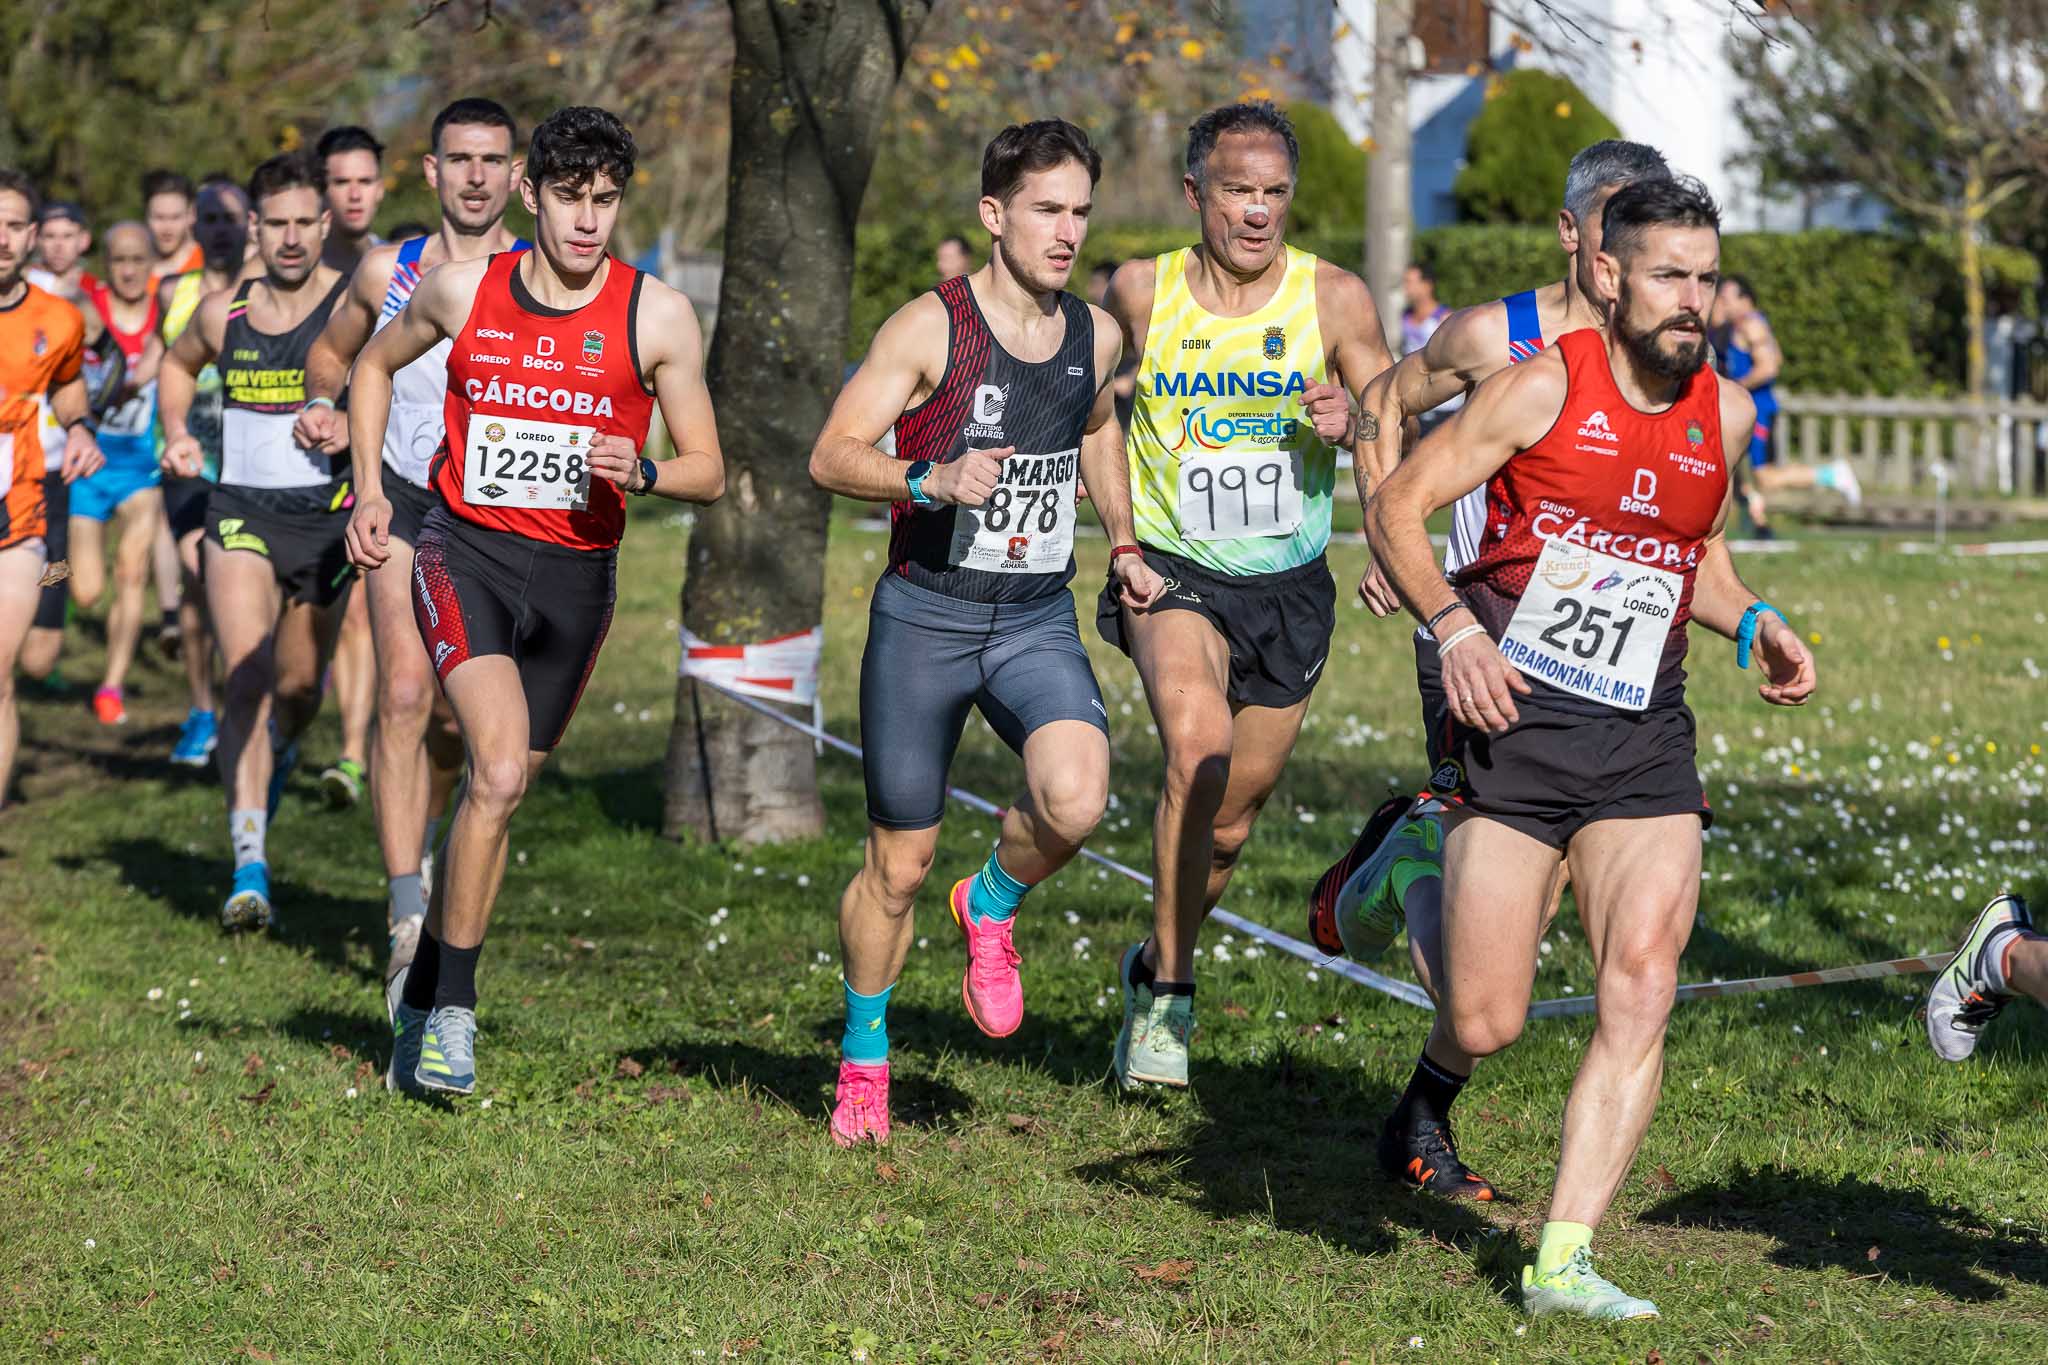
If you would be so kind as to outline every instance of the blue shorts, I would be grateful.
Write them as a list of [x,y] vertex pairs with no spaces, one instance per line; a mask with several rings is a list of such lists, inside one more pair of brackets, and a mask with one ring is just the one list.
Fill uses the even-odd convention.
[[921,830],[941,823],[949,769],[971,708],[978,709],[1005,744],[1020,754],[1027,736],[1055,720],[1082,720],[1108,735],[1106,714],[1088,656],[1080,640],[1073,596],[1064,589],[1026,603],[988,604],[967,602],[924,589],[888,573],[875,586],[861,674],[860,703],[864,777],[869,820],[879,828]]
[[1749,450],[1749,458],[1752,468],[1760,468],[1773,462],[1771,435],[1775,412],[1767,413],[1759,413],[1753,429]]
[[147,466],[110,464],[88,477],[75,482],[71,488],[70,515],[100,522],[110,521],[119,506],[137,493],[158,486],[161,477],[159,468],[153,463]]

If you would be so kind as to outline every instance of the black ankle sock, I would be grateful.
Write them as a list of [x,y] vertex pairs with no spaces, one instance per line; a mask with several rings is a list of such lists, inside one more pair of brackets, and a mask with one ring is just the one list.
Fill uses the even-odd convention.
[[1433,1061],[1424,1053],[1418,1057],[1418,1061],[1396,1110],[1396,1117],[1404,1123],[1416,1119],[1427,1119],[1441,1122],[1446,1120],[1453,1104],[1470,1077],[1452,1072]]
[[439,974],[434,990],[433,1003],[436,1008],[451,1006],[474,1009],[477,1002],[475,972],[482,944],[469,948],[460,948],[442,944],[439,953]]
[[1183,996],[1191,998],[1196,994],[1196,985],[1191,982],[1173,982],[1163,983],[1154,981],[1150,987],[1156,996]]
[[402,1004],[409,1009],[425,1011],[432,1009],[439,975],[442,949],[437,939],[431,933],[422,929],[402,994]]
[[180,628],[178,610],[177,608],[166,608],[161,611],[161,629],[167,631],[176,631]]
[[1151,987],[1155,980],[1154,970],[1146,964],[1142,944],[1137,954],[1132,958],[1128,976],[1130,985]]

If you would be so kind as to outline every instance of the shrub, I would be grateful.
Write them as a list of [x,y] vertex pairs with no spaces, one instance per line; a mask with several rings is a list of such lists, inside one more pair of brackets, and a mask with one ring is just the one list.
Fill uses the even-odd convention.
[[1477,223],[1542,224],[1554,219],[1571,156],[1590,143],[1620,136],[1618,127],[1569,80],[1545,71],[1524,68],[1498,78],[1467,134],[1466,164],[1453,186],[1462,219]]

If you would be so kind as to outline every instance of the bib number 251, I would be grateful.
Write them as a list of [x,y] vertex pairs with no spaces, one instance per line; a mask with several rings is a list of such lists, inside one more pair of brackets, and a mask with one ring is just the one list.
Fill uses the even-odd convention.
[[[1600,659],[1604,654],[1607,667],[1618,666],[1624,653],[1630,633],[1636,624],[1636,618],[1626,614],[1618,615],[1607,607],[1583,604],[1574,597],[1561,597],[1556,602],[1557,620],[1539,633],[1539,639],[1560,651],[1568,649],[1573,655],[1586,660]],[[1605,646],[1611,632],[1613,642],[1611,651]]]
[[464,499],[473,505],[587,511],[590,476],[588,454],[592,428],[476,414],[469,425],[465,463]]

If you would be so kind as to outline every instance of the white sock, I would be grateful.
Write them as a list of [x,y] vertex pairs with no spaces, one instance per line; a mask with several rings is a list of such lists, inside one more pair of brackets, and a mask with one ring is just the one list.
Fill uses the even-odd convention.
[[425,916],[428,907],[421,876],[418,872],[391,878],[389,882],[391,917],[394,923],[405,918]]
[[267,814],[263,808],[230,811],[230,831],[234,854],[234,865],[236,870],[253,863],[266,862],[265,845]]

